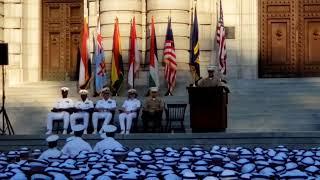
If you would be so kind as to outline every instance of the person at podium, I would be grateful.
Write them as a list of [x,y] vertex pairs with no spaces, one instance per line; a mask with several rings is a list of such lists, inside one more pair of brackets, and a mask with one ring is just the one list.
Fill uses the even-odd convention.
[[218,87],[220,86],[224,88],[226,92],[230,92],[228,86],[226,85],[226,81],[219,77],[215,74],[217,69],[216,66],[212,65],[208,65],[207,69],[208,73],[208,77],[201,79],[198,83],[198,87]]

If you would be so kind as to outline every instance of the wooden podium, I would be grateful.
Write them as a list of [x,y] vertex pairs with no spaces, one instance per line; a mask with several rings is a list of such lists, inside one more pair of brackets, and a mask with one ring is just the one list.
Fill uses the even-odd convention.
[[189,95],[190,113],[190,117],[192,132],[211,132],[224,131],[227,127],[227,115],[228,93],[224,92],[223,87],[191,87],[187,87]]

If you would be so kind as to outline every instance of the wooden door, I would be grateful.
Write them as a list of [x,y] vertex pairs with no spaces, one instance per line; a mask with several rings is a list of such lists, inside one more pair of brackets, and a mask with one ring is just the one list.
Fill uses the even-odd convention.
[[274,1],[266,0],[261,0],[260,3],[260,53],[259,72],[260,76],[265,77],[295,76],[297,69],[297,60],[295,54],[296,47],[295,38],[295,0],[272,0]]
[[320,75],[320,53],[319,49],[320,41],[320,0],[261,0],[259,5],[260,27],[260,50],[259,73],[259,77],[295,77],[318,76]]
[[42,80],[75,80],[76,76],[76,65],[77,49],[79,45],[81,37],[81,30],[83,19],[83,0],[43,0],[42,9],[42,51]]
[[298,58],[300,59],[300,68],[301,66],[300,72],[302,76],[320,76],[320,0],[299,0],[299,22],[298,26],[299,28],[299,32],[298,36],[299,40]]

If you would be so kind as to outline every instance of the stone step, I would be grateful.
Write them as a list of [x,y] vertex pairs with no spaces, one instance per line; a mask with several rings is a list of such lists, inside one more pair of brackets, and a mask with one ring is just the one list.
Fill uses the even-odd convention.
[[[264,131],[268,130],[277,131],[304,130],[315,130],[320,128],[318,124],[320,117],[320,112],[318,112],[320,105],[320,78],[304,78],[302,79],[297,78],[293,79],[270,79],[248,80],[232,80],[228,83],[232,91],[229,96],[228,117],[229,130],[233,130]],[[55,102],[60,96],[60,87],[65,86],[70,87],[70,97],[75,100],[80,99],[77,91],[76,82],[57,82],[44,81],[35,83],[27,83],[6,88],[6,104],[7,110],[17,132],[29,134],[45,133],[45,121],[47,114]],[[188,103],[188,97],[186,89],[181,85],[176,89],[173,97],[163,97],[167,103]],[[144,94],[147,88],[141,85],[137,87],[139,94],[139,99],[144,100]],[[114,97],[117,101],[119,107],[127,97]],[[189,125],[189,105],[186,112],[186,124]],[[96,101],[99,97],[90,99]],[[164,93],[165,89],[163,87],[161,93]]]
[[[242,147],[253,148],[258,146],[265,148],[273,148],[279,145],[284,145],[290,148],[298,149],[301,148],[309,148],[318,147],[320,140],[320,132],[305,131],[307,132],[300,131],[294,132],[259,132],[245,133],[234,130],[223,133],[201,133],[193,134],[189,133],[159,134],[131,134],[127,136],[120,135],[116,135],[116,139],[125,146],[130,148],[139,147],[151,150],[155,148],[173,147],[174,148],[189,147],[196,144],[204,146],[206,149],[210,149],[213,145],[217,145],[231,147],[244,146]],[[0,136],[0,151],[7,151],[22,147],[28,147],[32,149],[38,148],[43,149],[47,149],[44,135],[17,135],[13,136]],[[88,141],[93,147],[100,139],[98,135],[85,135],[84,139]],[[68,135],[60,135],[59,148],[63,146]]]

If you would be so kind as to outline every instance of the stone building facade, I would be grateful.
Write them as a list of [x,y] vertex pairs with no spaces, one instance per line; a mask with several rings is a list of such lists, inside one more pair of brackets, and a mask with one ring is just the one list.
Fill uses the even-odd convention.
[[[215,35],[216,31],[217,15],[217,0],[167,0],[99,0],[78,0],[82,4],[83,15],[89,15],[89,23],[90,31],[93,32],[96,25],[96,13],[100,11],[103,42],[109,69],[111,60],[112,40],[114,21],[115,17],[119,17],[123,58],[125,65],[125,70],[127,68],[131,17],[135,16],[137,25],[137,35],[139,39],[139,49],[142,55],[142,70],[140,73],[140,77],[137,81],[141,84],[146,84],[144,76],[147,72],[147,68],[148,46],[148,34],[149,24],[153,15],[155,18],[155,25],[157,38],[159,61],[162,62],[162,54],[168,18],[171,14],[172,20],[172,26],[175,40],[178,66],[178,85],[185,87],[186,83],[191,82],[191,76],[188,71],[190,27],[192,14],[194,6],[197,5],[199,24],[199,32],[201,71],[203,77],[206,73],[206,66],[210,63],[216,63]],[[10,64],[7,68],[7,80],[10,85],[26,82],[35,82],[43,80],[43,28],[43,7],[45,0],[0,0],[0,41],[9,43],[9,60]],[[227,40],[228,59],[227,64],[228,71],[227,78],[232,79],[254,79],[258,78],[259,45],[258,42],[258,0],[223,0],[225,26],[229,27],[234,30],[233,37]],[[56,3],[73,2],[77,0],[56,0]],[[92,52],[92,42],[90,36],[90,48]],[[163,76],[161,71],[158,73]]]

